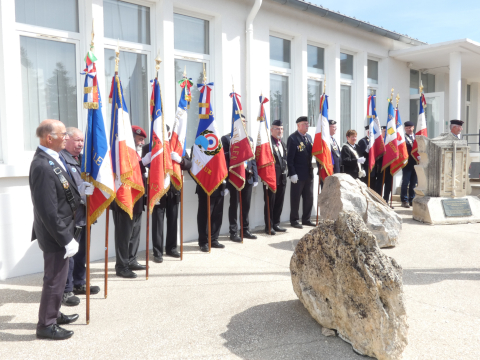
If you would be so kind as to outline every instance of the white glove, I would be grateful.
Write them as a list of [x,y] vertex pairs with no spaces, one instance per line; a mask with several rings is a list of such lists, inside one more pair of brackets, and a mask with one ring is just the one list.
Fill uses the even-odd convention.
[[83,182],[78,188],[79,191],[81,196],[92,195],[94,191],[95,187],[91,184],[87,182]]
[[419,155],[417,158],[418,158],[418,161],[422,160],[421,159]]
[[73,256],[78,252],[79,244],[75,239],[72,239],[65,247],[66,252],[64,256],[64,259],[68,258],[66,257],[71,257]]
[[292,183],[296,184],[298,181],[298,175],[294,174],[296,175],[291,176],[290,179]]
[[253,185],[253,187],[256,187],[258,184],[258,182],[254,182]]
[[224,196],[225,196],[229,194],[229,190],[227,189],[225,189],[224,192]]
[[364,164],[366,160],[365,157],[361,157],[357,159],[358,163],[363,164]]
[[148,166],[146,165],[150,164],[151,160],[151,152],[149,152],[142,158],[142,162],[144,166]]
[[172,161],[174,161],[179,164],[181,163],[182,159],[178,154],[179,153],[173,152],[171,152],[171,157]]

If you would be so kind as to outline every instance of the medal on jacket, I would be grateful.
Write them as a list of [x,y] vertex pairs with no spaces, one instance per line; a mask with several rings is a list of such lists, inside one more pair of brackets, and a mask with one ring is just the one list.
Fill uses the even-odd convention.
[[297,147],[300,152],[304,150],[305,148],[305,146],[303,142],[300,142],[300,145]]

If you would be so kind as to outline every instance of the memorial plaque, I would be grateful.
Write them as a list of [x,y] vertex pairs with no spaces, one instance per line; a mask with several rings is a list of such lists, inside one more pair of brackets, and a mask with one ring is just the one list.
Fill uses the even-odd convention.
[[446,199],[441,201],[444,211],[446,217],[463,217],[472,216],[472,211],[468,199]]

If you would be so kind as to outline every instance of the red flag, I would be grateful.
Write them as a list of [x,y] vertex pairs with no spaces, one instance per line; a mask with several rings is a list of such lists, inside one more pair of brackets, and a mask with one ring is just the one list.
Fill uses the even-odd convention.
[[312,149],[312,153],[317,159],[322,166],[320,173],[323,180],[328,176],[333,175],[333,161],[331,151],[331,138],[329,130],[328,115],[328,101],[327,97],[324,93],[321,97],[319,118],[317,124],[314,142]]
[[405,167],[408,162],[408,153],[405,140],[405,135],[403,123],[402,123],[399,111],[397,105],[396,112],[396,123],[397,135],[398,155],[398,159],[394,161],[391,165],[391,172],[393,176],[400,170]]
[[[415,134],[416,136],[421,135],[427,137],[428,137],[427,130],[426,120],[425,115],[426,101],[423,93],[421,93],[420,98],[420,106],[418,119],[417,124],[417,131]],[[411,154],[417,162],[418,163],[419,163],[419,159],[418,146],[416,139],[415,138]]]
[[388,110],[388,114],[387,127],[385,135],[385,152],[383,157],[382,170],[383,171],[389,166],[396,160],[398,159],[398,150],[396,129],[395,116],[393,105],[391,100],[389,100]]
[[268,126],[264,106],[264,104],[269,100],[260,95],[260,107],[258,119],[260,121],[256,147],[255,157],[259,176],[265,184],[269,187],[272,192],[276,193],[276,183],[275,162],[270,141],[271,137],[268,131]]

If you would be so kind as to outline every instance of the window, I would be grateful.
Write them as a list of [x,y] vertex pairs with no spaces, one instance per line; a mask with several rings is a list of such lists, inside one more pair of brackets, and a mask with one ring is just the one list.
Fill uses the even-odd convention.
[[466,99],[467,103],[468,102],[472,101],[470,100],[471,96],[471,85],[469,84],[467,84]]
[[310,127],[316,127],[318,119],[320,112],[320,98],[323,93],[323,82],[314,80],[308,79],[307,84],[308,108],[308,121]]
[[205,20],[179,14],[174,14],[174,49],[179,50],[202,54],[209,54],[209,22]]
[[324,50],[323,48],[310,45],[307,45],[307,65],[308,69],[307,70],[309,73],[324,74]]
[[104,28],[104,36],[108,38],[144,44],[151,44],[150,33],[150,8],[117,0],[103,0]]
[[340,102],[340,107],[341,129],[341,133],[340,138],[345,140],[345,135],[348,130],[352,128],[351,110],[352,106],[352,101],[351,86],[341,85]]
[[31,25],[67,31],[74,32],[79,32],[78,15],[78,0],[15,0],[15,14],[16,22]]
[[410,70],[410,95],[420,94],[419,93],[420,82],[419,75],[419,71],[415,70]]
[[426,74],[422,73],[421,76],[421,85],[423,85],[423,89],[424,93],[431,93],[435,92],[435,75],[431,74]]
[[433,74],[421,73],[416,70],[410,70],[410,95],[420,94],[419,86],[423,86],[423,93],[431,93],[435,92],[435,75]]
[[367,81],[367,82],[369,85],[373,84],[377,85],[378,83],[378,61],[376,61],[368,59]]
[[340,53],[340,68],[341,78],[344,79],[353,79],[353,55],[346,54],[344,53]]
[[290,40],[288,40],[273,36],[270,36],[270,65],[276,67],[284,68],[289,69],[291,68],[291,59],[290,50],[291,44]]
[[[193,146],[198,126],[199,118],[199,109],[198,102],[200,94],[196,85],[203,83],[203,69],[204,63],[209,83],[213,80],[213,75],[210,71],[211,54],[210,43],[210,21],[202,19],[175,13],[174,16],[174,36],[175,58],[175,93],[176,109],[182,89],[178,86],[178,81],[182,79],[184,70],[186,69],[187,77],[192,79],[194,84],[191,90],[192,97],[190,107],[188,111],[188,123],[190,124],[187,128],[186,150],[189,150]],[[212,105],[215,115],[215,103],[212,98]]]
[[275,120],[279,119],[283,121],[284,129],[284,134],[289,134],[289,77],[270,73],[270,118],[269,120],[270,124]]
[[[147,72],[147,55],[124,51],[120,51],[119,76],[122,86],[124,98],[128,111],[132,125],[141,126],[149,135],[149,123],[150,119],[148,102],[150,89]],[[103,101],[107,108],[107,121],[110,125],[112,106],[106,100],[110,92],[115,64],[115,51],[110,49],[105,49],[105,68],[106,94],[101,94]]]

